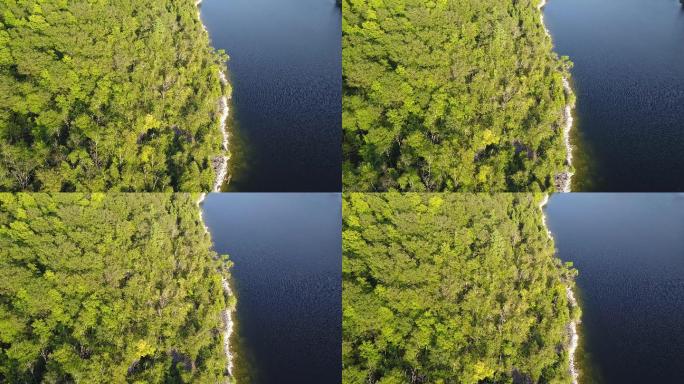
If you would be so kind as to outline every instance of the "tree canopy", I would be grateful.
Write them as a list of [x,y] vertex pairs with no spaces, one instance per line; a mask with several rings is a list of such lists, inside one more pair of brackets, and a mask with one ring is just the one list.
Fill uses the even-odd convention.
[[421,383],[463,384],[490,383],[569,383],[568,326],[576,311],[566,297],[566,287],[572,286],[575,270],[555,257],[553,242],[548,236],[538,206],[540,198],[532,194],[367,194],[351,193],[343,198],[343,383],[348,384],[376,383],[380,384]]
[[221,86],[219,75],[227,57],[224,53],[214,51],[197,15],[197,8],[192,0],[3,0],[0,4],[0,191],[95,191],[179,191],[194,192],[211,190],[216,175],[212,163],[222,152],[218,102],[222,94],[231,92]]
[[6,194],[0,194],[0,383],[217,383],[226,381],[226,358],[223,348],[223,323],[221,312],[234,304],[234,296],[227,297],[221,284],[229,265],[212,251],[210,238],[199,218],[194,196],[183,194]]
[[565,93],[562,80],[571,65],[567,58],[558,58],[540,20],[537,0],[343,0],[343,182],[345,190],[360,191],[553,191],[559,175],[568,170],[562,128],[565,107],[572,96]]

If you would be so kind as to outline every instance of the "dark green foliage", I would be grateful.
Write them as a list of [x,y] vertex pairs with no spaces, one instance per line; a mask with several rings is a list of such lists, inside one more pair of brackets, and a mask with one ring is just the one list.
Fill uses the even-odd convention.
[[563,109],[569,101],[562,84],[562,77],[571,64],[565,59],[560,59],[553,53],[551,40],[546,34],[537,7],[539,0],[370,0],[344,0],[343,5],[343,75],[344,189],[359,191],[552,191],[556,176],[567,169],[562,134]]
[[186,382],[219,383],[225,380],[226,357],[223,352],[221,311],[235,299],[225,297],[221,283],[227,267],[211,249],[211,242],[199,218],[194,196],[183,194],[92,194],[0,194],[0,382],[13,383],[177,383]]
[[566,295],[566,285],[572,284],[573,270],[554,256],[553,242],[547,235],[538,206],[539,197],[531,194],[346,194],[343,203],[343,383],[348,384],[376,383],[387,384],[414,383],[570,383],[566,346],[569,339],[567,328],[573,314]]
[[223,92],[218,75],[227,56],[213,50],[197,16],[197,9],[192,0],[3,0],[0,4],[0,191],[182,191],[193,192],[210,190],[215,177],[212,160],[221,153],[221,136],[218,126],[218,101]]

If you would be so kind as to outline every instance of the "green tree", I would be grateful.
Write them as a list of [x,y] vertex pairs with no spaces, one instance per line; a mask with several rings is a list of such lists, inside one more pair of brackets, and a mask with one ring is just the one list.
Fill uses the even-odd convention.
[[219,128],[219,97],[230,92],[229,85],[222,86],[218,76],[228,56],[213,49],[198,17],[194,2],[185,0],[112,1],[66,0],[54,1],[32,0],[3,0],[0,4],[0,190],[9,191],[87,192],[110,191],[134,192],[155,191],[178,191],[195,192],[211,190],[215,174],[212,164],[215,158],[222,155],[222,138]]
[[381,383],[426,383],[459,384],[528,382],[535,383],[570,383],[567,349],[569,338],[567,326],[576,314],[566,295],[566,287],[573,285],[574,270],[554,256],[553,242],[547,235],[538,206],[540,198],[532,194],[425,194],[407,193],[361,194],[344,194],[343,205],[343,379],[344,384]]
[[223,323],[221,312],[228,306],[234,305],[234,298],[226,296],[221,283],[231,263],[213,253],[210,239],[198,215],[195,196],[184,194],[0,194],[0,383],[149,383],[224,382],[226,378],[226,357],[223,350]]
[[563,74],[567,75],[570,63],[553,53],[551,41],[540,22],[537,0],[391,0],[377,1],[343,0],[343,182],[345,190],[358,191],[552,191],[563,173],[569,171],[562,134],[565,107],[571,96],[566,94],[562,82]]

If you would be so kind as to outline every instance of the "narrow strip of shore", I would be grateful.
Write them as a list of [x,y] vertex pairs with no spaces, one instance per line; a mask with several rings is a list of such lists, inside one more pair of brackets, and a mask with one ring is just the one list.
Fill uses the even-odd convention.
[[[226,308],[222,314],[223,320],[225,324],[224,337],[224,341],[223,345],[225,354],[227,358],[227,371],[230,377],[230,378],[234,378],[233,367],[233,363],[234,357],[231,348],[230,342],[234,329],[233,314],[233,310],[230,308]],[[224,276],[222,279],[222,285],[224,293],[228,297],[232,297],[233,293],[228,281]]]
[[[564,117],[563,138],[566,151],[566,161],[568,168],[566,171],[557,176],[558,181],[557,188],[559,192],[567,193],[571,192],[572,184],[572,178],[574,174],[571,170],[573,158],[570,134],[573,126],[574,121],[572,113],[574,106],[572,103],[568,103],[564,110]],[[537,8],[540,14],[540,20],[546,34],[551,39],[551,35],[544,22],[543,8],[544,8],[548,0],[541,0]],[[562,82],[567,99],[570,99],[573,93],[569,80],[566,76],[563,75]]]
[[[227,176],[228,171],[229,153],[229,136],[226,127],[227,120],[229,116],[229,101],[232,95],[230,94],[225,94],[219,99],[218,104],[220,113],[219,124],[219,128],[222,135],[222,151],[220,155],[213,159],[212,164],[216,173],[216,178],[212,190],[215,192],[220,192],[223,184]],[[203,0],[195,0],[195,5],[197,8],[197,17],[201,24],[206,34],[208,31],[201,19],[201,15],[200,6]],[[220,70],[218,74],[222,90],[224,90],[228,84],[228,82],[224,71]]]
[[[219,100],[218,104],[220,113],[219,126],[222,136],[222,151],[220,155],[215,158],[212,163],[216,173],[216,178],[213,187],[213,192],[220,192],[223,184],[227,176],[229,156],[229,136],[226,128],[226,124],[229,114],[229,104],[230,94],[224,94]],[[222,313],[222,319],[225,325],[223,336],[223,347],[227,362],[226,368],[229,376],[228,383],[234,378],[233,371],[233,362],[234,358],[231,348],[230,342],[234,329],[233,312],[232,308],[227,307]],[[204,228],[206,234],[210,235],[209,230],[203,219],[202,203],[206,197],[206,193],[202,193],[197,201],[197,205],[199,212],[199,218]],[[224,293],[227,297],[234,296],[229,283],[225,276],[222,276],[222,286]],[[223,93],[228,83],[225,73],[221,69],[218,74]],[[195,0],[195,5],[197,8],[197,16],[205,32],[208,33],[206,26],[202,23],[200,7],[202,0]]]
[[[568,345],[569,363],[570,374],[571,374],[573,384],[578,384],[578,371],[576,365],[575,355],[579,344],[578,321],[573,319],[568,326],[568,331],[570,335],[570,341]],[[576,300],[574,292],[570,286],[566,286],[566,295],[570,304],[573,308],[577,308],[578,304]]]
[[[234,329],[233,312],[232,308],[228,307],[222,311],[221,316],[225,326],[223,333],[223,347],[227,362],[226,367],[229,377],[226,383],[231,383],[231,379],[234,379],[233,370],[233,366],[234,356],[231,347],[230,342]],[[206,197],[206,193],[201,193],[196,203],[199,213],[199,219],[203,226],[205,233],[210,236],[211,235],[207,226],[203,219],[203,215],[202,204]],[[224,293],[228,297],[234,296],[229,283],[225,276],[222,276],[222,286]]]
[[[569,358],[569,371],[572,380],[572,384],[578,384],[578,380],[579,374],[576,366],[575,355],[579,343],[578,326],[578,321],[573,318],[567,326],[569,338],[570,339],[567,345]],[[539,206],[542,216],[542,222],[549,238],[553,240],[552,234],[547,224],[544,208],[549,200],[549,195],[545,194]],[[578,304],[571,286],[567,285],[566,288],[566,296],[571,307],[576,308]]]
[[[215,168],[216,172],[216,179],[213,188],[213,192],[220,192],[223,184],[227,176],[229,156],[228,153],[228,134],[226,130],[226,124],[229,113],[228,96],[222,96],[219,102],[219,108],[221,112],[220,119],[220,125],[219,125],[222,135],[222,154],[217,157]],[[224,87],[226,84],[225,75],[220,71],[220,77]]]
[[[220,114],[219,122],[219,126],[222,136],[222,153],[214,159],[213,164],[216,174],[216,179],[213,186],[213,192],[220,192],[225,179],[227,175],[229,156],[228,150],[229,138],[226,128],[226,124],[229,113],[229,99],[230,95],[223,95],[218,102]],[[234,357],[231,349],[230,342],[234,329],[233,313],[231,308],[226,308],[222,313],[222,319],[225,325],[223,337],[223,347],[227,360],[226,368],[229,376],[228,383],[233,377],[233,363]],[[203,219],[202,203],[206,197],[206,193],[202,193],[197,201],[197,205],[199,212],[199,217],[204,227],[205,233],[209,235],[209,230]],[[231,297],[233,294],[229,284],[225,276],[222,276],[222,285],[224,293],[227,297]],[[197,16],[202,24],[204,31],[208,33],[206,26],[202,23],[201,16],[200,7],[202,0],[195,0],[195,5],[198,9]],[[219,71],[219,79],[223,90],[227,85],[227,79],[223,71]]]

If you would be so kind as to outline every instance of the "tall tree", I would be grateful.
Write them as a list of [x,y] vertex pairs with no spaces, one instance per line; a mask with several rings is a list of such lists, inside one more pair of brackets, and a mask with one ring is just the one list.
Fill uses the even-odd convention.
[[211,250],[211,242],[198,215],[195,196],[183,194],[88,194],[0,194],[0,383],[151,383],[222,382],[226,380],[226,357],[223,350],[222,311],[235,301],[226,295],[221,284],[229,266]]
[[552,43],[540,21],[537,0],[393,0],[377,1],[343,0],[343,151],[344,155],[343,180],[345,190],[362,191],[551,191],[563,173],[568,171],[562,129],[565,107],[573,97],[565,93],[562,80],[570,65],[568,58],[559,59],[552,49]]
[[221,85],[218,73],[228,56],[214,51],[198,17],[194,2],[189,0],[128,0],[106,1],[74,0],[45,1],[41,0],[3,0],[0,4],[0,191],[126,191],[181,191],[194,192],[211,190],[216,175],[211,162],[222,154],[218,98],[231,90]]
[[566,295],[566,287],[572,286],[574,271],[554,256],[553,242],[548,236],[538,208],[539,198],[531,194],[361,194],[353,193],[343,197],[343,383],[348,384],[376,383],[380,384],[421,383],[462,384],[495,383],[569,383],[568,325],[576,314]]

